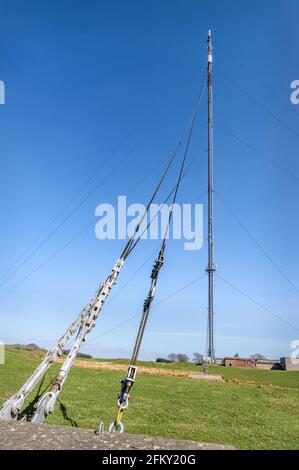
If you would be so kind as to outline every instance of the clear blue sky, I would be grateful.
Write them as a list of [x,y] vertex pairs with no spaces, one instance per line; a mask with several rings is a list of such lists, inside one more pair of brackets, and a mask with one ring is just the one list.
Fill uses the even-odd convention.
[[[215,185],[217,191],[295,285],[299,288],[298,267],[299,106],[290,104],[290,81],[299,79],[298,24],[299,5],[297,1],[238,1],[171,0],[7,1],[0,0],[0,79],[6,84],[6,104],[0,106],[1,198],[1,280],[19,264],[14,264],[30,245],[31,252],[38,243],[30,244],[90,177],[94,176],[78,197],[41,237],[41,242],[130,149],[130,154],[80,208],[0,290],[1,340],[6,341],[33,342],[50,347],[92,295],[99,281],[107,276],[123,245],[123,241],[98,241],[95,236],[95,208],[101,201],[115,204],[117,195],[128,194],[128,202],[146,202],[165,160],[174,147],[191,112],[206,65],[206,39],[208,26],[213,29],[214,49]],[[219,200],[215,197],[215,252],[218,274],[278,315],[298,328],[298,294],[274,268]],[[216,317],[216,355],[247,355],[257,352],[270,356],[290,355],[290,341],[299,337],[298,331],[251,302],[217,277],[215,281]],[[140,245],[127,263],[111,296],[121,292],[104,310],[95,330],[91,332],[84,350],[100,356],[129,356],[138,323],[138,317],[102,337],[97,336],[140,312],[148,287],[152,260],[149,256],[158,242],[146,241]],[[153,308],[142,348],[142,358],[152,358],[172,352],[204,352],[207,310],[207,279],[203,280]],[[157,303],[204,272],[207,257],[206,226],[204,248],[197,252],[185,252],[180,241],[170,241],[156,296]],[[179,202],[207,202],[201,196],[207,186],[206,109],[205,103],[200,112],[191,150],[197,162],[184,181]],[[85,227],[89,222],[91,227],[32,275],[28,275]],[[120,289],[147,257],[147,262],[124,290]],[[255,153],[227,133],[223,128],[247,142],[260,153]],[[280,123],[239,88],[244,90],[287,125]],[[265,155],[297,178],[284,172],[261,156]],[[157,199],[161,203],[171,184],[171,180]],[[119,150],[111,157],[111,152],[121,142]],[[143,183],[134,187],[146,175]]]

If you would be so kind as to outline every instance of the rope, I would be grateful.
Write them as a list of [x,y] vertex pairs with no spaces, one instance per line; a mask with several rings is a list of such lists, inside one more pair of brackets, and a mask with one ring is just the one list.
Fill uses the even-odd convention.
[[[114,331],[124,325],[129,323],[130,322],[138,316],[138,314],[134,314],[127,319],[122,322],[117,324],[109,329],[85,342],[83,346],[85,346],[106,335]],[[155,303],[155,304],[152,308],[156,308],[157,306],[175,296],[186,289],[198,282],[205,277],[206,277],[206,273],[204,273],[204,274],[185,285],[181,288],[173,292],[160,301]]]
[[[168,222],[166,227],[165,234],[163,239],[162,246],[165,246],[168,231],[172,218],[174,205],[176,201],[179,188],[182,181],[185,175],[189,170],[193,162],[191,164],[189,168],[184,173],[184,169],[187,157],[189,150],[191,139],[193,132],[195,122],[200,104],[204,94],[205,88],[205,82],[203,82],[199,95],[197,99],[195,109],[192,116],[190,124],[190,128],[189,132],[186,146],[184,154],[179,173],[177,182],[174,188],[168,196],[166,200],[163,204],[159,211],[162,209],[174,191],[174,195],[171,208],[169,215]],[[147,230],[156,216],[157,212],[145,229],[129,249],[128,254],[134,249],[140,240],[142,236]],[[149,208],[150,204],[149,204],[140,223],[137,225],[138,230],[143,220],[145,215]],[[135,230],[135,235],[137,233]]]
[[[0,297],[0,299],[4,297],[14,290],[20,285],[33,275],[40,269],[53,259],[60,253],[65,249],[74,241],[78,238],[84,233],[92,226],[94,226],[94,217],[88,224],[69,240],[51,255],[38,265],[17,283],[3,293]],[[148,172],[133,186],[127,191],[127,195],[129,194],[149,176],[151,175],[156,168]],[[174,188],[167,200],[165,200],[161,208],[162,209],[174,190]],[[186,175],[189,170],[194,162],[194,159],[185,173]],[[148,225],[147,229],[150,226]],[[108,304],[110,303],[108,300]]]
[[[204,91],[204,83],[198,98],[195,110],[193,114],[185,150],[181,164],[178,177],[175,188],[172,192],[174,192],[171,209],[169,215],[167,224],[158,257],[153,268],[151,276],[151,283],[147,298],[144,303],[143,313],[142,314],[139,327],[137,334],[131,359],[131,364],[135,366],[140,349],[152,303],[153,302],[159,275],[164,262],[166,244],[166,240],[173,213],[174,205],[176,201],[179,189],[184,173],[185,165],[189,150],[195,122],[198,110]],[[130,253],[140,239],[138,239],[129,251]]]
[[[188,138],[185,153],[180,172],[179,177],[177,184],[175,194],[176,198],[177,193],[181,180],[185,162],[188,151],[191,138],[195,121],[200,103],[202,99],[205,88],[204,87],[205,83],[203,79],[202,86],[200,92],[196,101],[195,108],[192,114],[190,121],[186,127],[182,138],[179,142],[173,153],[167,166],[152,196],[149,201],[147,206],[137,225],[133,234],[126,245],[121,256],[125,258],[129,255],[136,246],[136,245],[140,239],[140,236],[137,243],[133,243],[135,238],[146,215],[149,210],[151,205],[157,194],[173,162],[177,155],[179,150],[188,134]],[[173,212],[173,206],[171,212]]]
[[[130,391],[135,382],[137,370],[136,364],[149,315],[154,298],[159,275],[164,262],[164,257],[166,245],[166,240],[173,213],[174,206],[178,193],[179,188],[184,174],[185,165],[189,150],[192,135],[199,105],[203,94],[204,89],[203,86],[197,101],[196,107],[192,117],[191,123],[184,155],[182,160],[178,177],[175,187],[166,200],[174,193],[172,203],[164,236],[158,257],[155,262],[151,275],[151,283],[147,297],[144,302],[143,310],[140,321],[129,366],[125,376],[121,383],[121,388],[118,394],[118,410],[116,418],[110,425],[109,431],[115,430],[123,433],[124,428],[121,420],[124,410],[128,408],[128,401],[130,397]],[[141,238],[142,234],[134,243],[128,246],[125,257],[134,249]],[[137,225],[133,238],[139,230],[140,225]],[[144,217],[149,208],[149,204],[144,214]],[[152,222],[153,218],[149,223],[149,226]]]

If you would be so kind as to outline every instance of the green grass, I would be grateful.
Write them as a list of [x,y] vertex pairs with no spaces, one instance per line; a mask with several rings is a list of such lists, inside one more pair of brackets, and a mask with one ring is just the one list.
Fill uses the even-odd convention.
[[[123,420],[127,432],[133,433],[229,444],[241,449],[299,449],[299,372],[291,372],[225,368],[220,366],[212,366],[209,373],[220,373],[226,380],[221,383],[211,383],[178,377],[139,375],[132,391],[132,399]],[[95,428],[102,419],[106,426],[113,420],[116,409],[116,399],[122,372],[73,367],[57,403],[55,412],[47,419],[48,423],[69,425],[76,424],[80,427]],[[0,366],[0,401],[7,398],[18,389],[39,362],[39,353],[6,348],[6,364]],[[170,364],[140,363],[143,365],[162,368],[200,371],[199,367],[192,364]],[[46,385],[55,375],[58,367],[57,364],[45,380]],[[123,360],[117,360],[113,362],[128,363]]]

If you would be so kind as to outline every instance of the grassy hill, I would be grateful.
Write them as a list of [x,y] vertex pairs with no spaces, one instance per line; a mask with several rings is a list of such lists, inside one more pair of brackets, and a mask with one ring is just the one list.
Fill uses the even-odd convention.
[[[132,399],[123,420],[127,432],[219,443],[229,444],[241,449],[299,449],[299,372],[292,372],[226,368],[219,366],[214,366],[209,368],[211,373],[220,373],[225,380],[219,383],[194,380],[186,377],[138,374],[136,383],[132,390]],[[94,363],[101,361],[119,364],[128,364],[125,360],[83,359],[79,361],[86,361],[83,367],[74,366],[57,403],[55,413],[48,418],[47,422],[54,424],[74,425],[95,429],[102,419],[106,426],[114,419],[119,382],[124,374],[120,371],[91,368]],[[0,366],[0,403],[17,390],[36,366],[43,355],[43,351],[10,347],[6,347],[6,364]],[[160,369],[200,371],[201,369],[193,364],[168,364],[141,362],[143,366]],[[48,374],[41,388],[42,391],[50,384],[60,366],[56,364]]]

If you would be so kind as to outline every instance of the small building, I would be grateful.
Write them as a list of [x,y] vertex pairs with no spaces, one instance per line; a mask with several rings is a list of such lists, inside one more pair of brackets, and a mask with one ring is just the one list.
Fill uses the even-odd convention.
[[257,369],[276,370],[277,370],[281,369],[281,365],[279,360],[269,359],[256,359],[255,362],[255,366]]
[[283,370],[290,371],[299,371],[299,361],[293,358],[289,357],[281,357],[280,360],[281,367]]
[[255,368],[255,361],[252,359],[243,358],[237,357],[225,357],[223,360],[222,365],[228,367],[250,368]]
[[214,360],[214,364],[218,365],[222,365],[223,363],[223,358],[215,358]]

